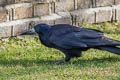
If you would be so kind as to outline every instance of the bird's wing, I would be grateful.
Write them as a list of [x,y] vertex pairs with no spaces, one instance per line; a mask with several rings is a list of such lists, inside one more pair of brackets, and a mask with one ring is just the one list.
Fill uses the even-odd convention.
[[51,36],[50,38],[50,42],[55,45],[60,47],[68,49],[80,47],[83,48],[81,47],[86,47],[88,46],[84,43],[80,42],[80,40],[72,34],[70,32],[69,34],[58,36]]
[[97,45],[99,43],[100,46],[100,40],[98,39],[104,36],[103,33],[97,30],[84,28],[80,28],[74,27],[76,28],[70,28],[70,26],[68,30],[66,26],[66,28],[63,27],[58,29],[56,27],[55,31],[53,27],[53,30],[50,32],[52,32],[50,38],[50,42],[55,45],[60,47],[68,49],[75,48],[84,48],[88,47],[93,46],[93,44]]

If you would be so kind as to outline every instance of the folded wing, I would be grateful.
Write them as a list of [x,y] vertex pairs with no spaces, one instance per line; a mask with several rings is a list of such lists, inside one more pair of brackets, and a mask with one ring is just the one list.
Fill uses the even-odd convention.
[[84,28],[72,27],[73,26],[67,27],[65,27],[69,25],[63,25],[60,29],[60,26],[58,30],[56,25],[55,27],[54,27],[51,32],[52,32],[50,38],[50,42],[55,45],[59,47],[68,49],[75,48],[83,48],[92,47],[107,46],[120,45],[120,42],[112,40],[103,36],[105,35],[101,32],[97,30]]

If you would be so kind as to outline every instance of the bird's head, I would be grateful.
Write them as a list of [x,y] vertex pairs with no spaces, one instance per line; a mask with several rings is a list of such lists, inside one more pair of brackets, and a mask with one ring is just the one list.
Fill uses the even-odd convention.
[[40,34],[47,33],[50,29],[52,27],[47,24],[37,24],[37,25],[33,27],[33,28],[26,31],[21,34],[25,35],[30,34],[36,34],[34,33]]

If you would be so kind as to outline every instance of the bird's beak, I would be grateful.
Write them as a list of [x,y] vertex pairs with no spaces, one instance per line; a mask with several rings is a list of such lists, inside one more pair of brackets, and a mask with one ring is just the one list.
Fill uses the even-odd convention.
[[22,35],[29,35],[36,34],[35,29],[33,28],[31,29],[30,29],[22,33]]

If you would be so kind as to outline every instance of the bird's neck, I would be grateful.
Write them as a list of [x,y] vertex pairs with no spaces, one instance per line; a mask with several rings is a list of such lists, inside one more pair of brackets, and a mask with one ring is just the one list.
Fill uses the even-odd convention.
[[41,41],[44,45],[49,46],[49,36],[51,31],[51,27],[49,27],[51,26],[47,27],[43,29],[42,28],[42,32],[43,33],[39,34],[39,37]]
[[45,29],[45,31],[44,29],[40,35],[44,37],[47,37],[49,35],[50,31],[49,29]]
[[39,37],[41,41],[41,43],[48,47],[50,47],[49,37],[49,33],[44,33],[46,34],[40,34]]
[[51,26],[44,26],[46,27],[42,28],[42,31],[45,32],[49,32],[51,30]]

